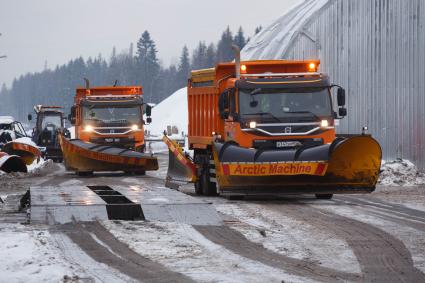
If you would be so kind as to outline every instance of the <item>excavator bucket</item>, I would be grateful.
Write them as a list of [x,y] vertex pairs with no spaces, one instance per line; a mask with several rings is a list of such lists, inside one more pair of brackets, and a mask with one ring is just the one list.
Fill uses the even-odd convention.
[[26,165],[30,165],[31,164],[37,159],[41,157],[41,153],[39,149],[36,147],[26,143],[22,143],[17,141],[12,141],[5,144],[2,150],[10,155],[16,155],[22,158]]
[[213,149],[217,183],[221,195],[256,194],[268,194],[272,193],[285,194],[301,194],[305,193],[322,194],[349,193],[366,193],[374,191],[379,175],[381,160],[381,149],[377,141],[369,136],[363,135],[349,138],[338,138],[331,144],[301,148],[292,150],[262,149],[258,150],[243,148],[232,142],[223,143],[214,143]]
[[186,155],[180,145],[175,141],[164,135],[163,140],[169,148],[169,162],[167,175],[166,180],[166,186],[168,187],[175,188],[182,184],[196,181],[196,167],[188,155]]
[[27,167],[23,159],[22,160],[19,156],[13,155],[8,155],[8,154],[4,152],[0,152],[0,170],[7,173],[16,172],[22,172],[27,173]]
[[140,173],[145,171],[158,170],[158,160],[153,155],[115,147],[85,142],[77,139],[73,140],[67,138],[62,135],[59,135],[60,144],[63,152],[64,162],[67,169],[76,171],[78,173],[90,173],[96,171],[120,171]]

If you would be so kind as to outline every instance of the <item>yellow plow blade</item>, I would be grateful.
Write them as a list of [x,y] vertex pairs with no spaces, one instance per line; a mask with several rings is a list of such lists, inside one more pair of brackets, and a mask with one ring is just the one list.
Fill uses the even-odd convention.
[[196,176],[196,167],[190,158],[190,157],[185,154],[182,147],[175,141],[164,135],[163,140],[169,149],[169,161],[166,182],[167,187],[175,188],[184,183],[195,182],[197,177]]
[[261,194],[265,193],[294,194],[312,193],[318,194],[353,193],[368,193],[374,190],[378,179],[381,161],[381,149],[376,140],[369,136],[364,135],[343,139],[336,139],[332,144],[289,150],[272,149],[268,150],[260,150],[241,148],[236,143],[214,144],[214,158],[217,182],[221,194]]

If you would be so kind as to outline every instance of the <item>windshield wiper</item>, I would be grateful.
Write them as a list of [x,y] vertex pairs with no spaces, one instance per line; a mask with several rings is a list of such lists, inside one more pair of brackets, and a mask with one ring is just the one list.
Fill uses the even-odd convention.
[[262,116],[264,115],[268,115],[276,120],[280,122],[282,122],[281,120],[271,113],[267,112],[258,112],[256,113],[251,113],[241,114],[243,115],[247,115],[245,116],[252,115],[258,115]]
[[284,112],[287,114],[309,114],[318,120],[320,120],[320,119],[317,115],[310,111],[293,111],[291,112]]

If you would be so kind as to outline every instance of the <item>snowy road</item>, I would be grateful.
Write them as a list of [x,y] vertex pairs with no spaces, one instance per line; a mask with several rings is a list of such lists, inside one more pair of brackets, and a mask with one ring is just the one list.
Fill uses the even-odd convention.
[[[0,205],[0,234],[4,240],[0,244],[0,272],[10,281],[38,282],[43,280],[53,282],[126,282],[131,281],[154,282],[323,282],[425,282],[425,189],[421,187],[379,187],[372,195],[337,196],[332,200],[317,200],[309,196],[289,197],[235,201],[211,197],[195,197],[212,203],[224,221],[225,226],[193,226],[183,223],[130,221],[103,221],[99,223],[71,224],[62,226],[22,225],[26,219],[26,212],[17,212],[19,197],[31,185],[71,186],[80,185],[104,185],[137,186],[144,188],[162,187],[164,173],[166,169],[166,155],[160,155],[161,170],[143,177],[118,174],[102,174],[95,177],[77,178],[72,174],[66,172],[61,165],[53,165],[36,174],[14,178],[7,176],[0,176],[0,195],[6,203]],[[193,188],[189,185],[182,188],[184,192],[194,197]]]

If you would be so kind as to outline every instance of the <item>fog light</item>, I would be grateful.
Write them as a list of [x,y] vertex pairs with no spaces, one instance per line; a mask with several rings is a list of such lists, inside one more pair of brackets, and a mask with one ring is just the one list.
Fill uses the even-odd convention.
[[329,125],[329,124],[328,120],[322,120],[321,123],[321,127],[328,127]]
[[131,128],[134,132],[135,131],[139,129],[138,126],[139,125],[132,125]]
[[93,126],[89,125],[87,125],[84,127],[84,131],[87,132],[92,132],[93,130]]
[[251,121],[249,124],[249,127],[253,129],[254,128],[256,128],[256,122],[255,121]]

